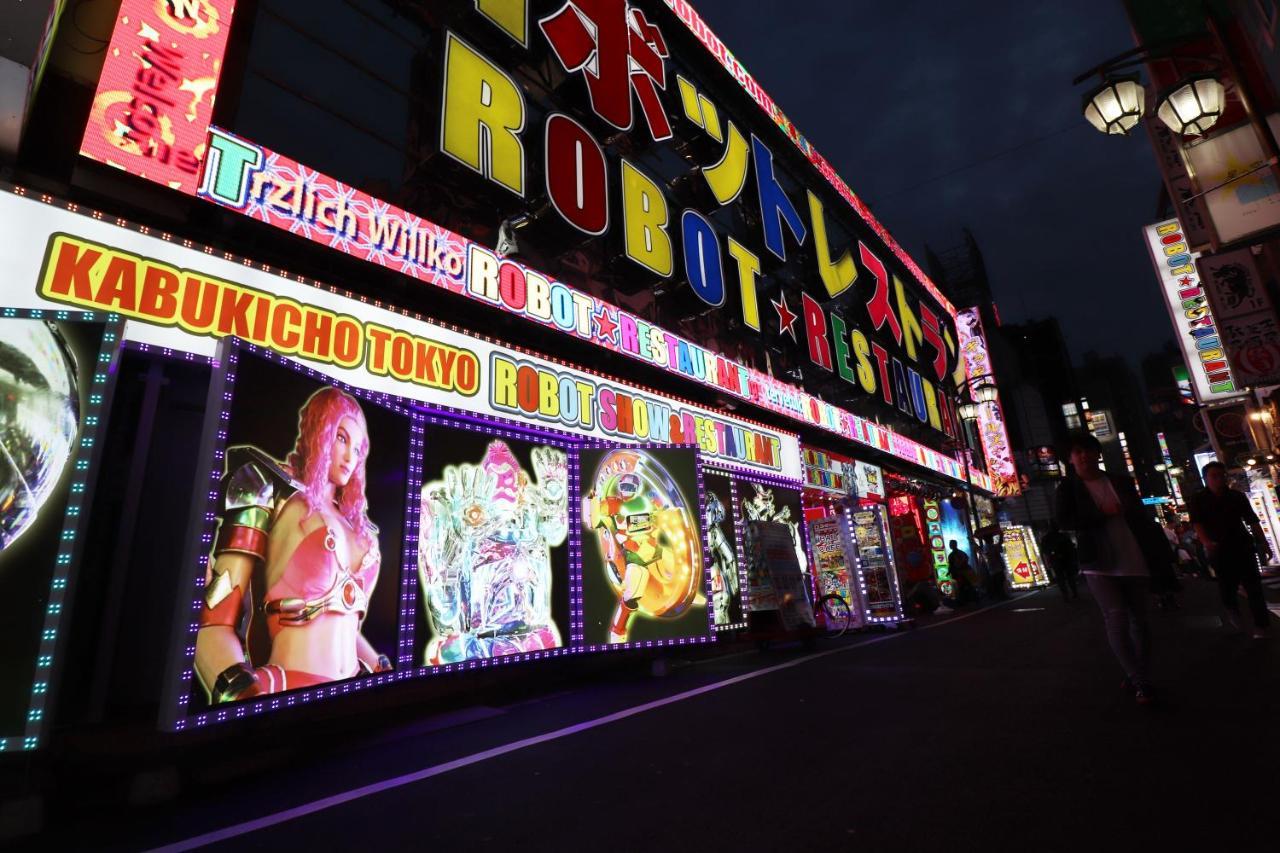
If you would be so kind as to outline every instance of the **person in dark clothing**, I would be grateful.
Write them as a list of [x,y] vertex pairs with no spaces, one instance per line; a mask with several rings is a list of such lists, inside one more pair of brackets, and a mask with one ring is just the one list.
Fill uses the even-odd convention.
[[1051,523],[1050,528],[1041,541],[1041,548],[1053,573],[1055,582],[1060,588],[1064,601],[1079,599],[1077,580],[1079,570],[1075,544],[1067,534],[1060,529],[1056,523]]
[[1238,587],[1243,586],[1247,595],[1255,625],[1253,636],[1258,639],[1266,638],[1270,619],[1259,572],[1258,553],[1269,559],[1270,550],[1258,519],[1244,494],[1228,486],[1226,465],[1216,461],[1203,466],[1202,474],[1208,488],[1192,496],[1188,504],[1190,518],[1217,577],[1223,605],[1226,611],[1224,623],[1239,627]]
[[948,571],[954,585],[953,597],[955,606],[978,601],[978,596],[971,579],[971,567],[968,555],[963,551],[959,549],[957,540],[949,540],[950,551],[948,557]]
[[1005,582],[1006,578],[1006,570],[1001,546],[997,541],[997,537],[993,535],[985,542],[984,547],[988,573],[987,578],[987,591],[991,600],[1005,600],[1008,596]]
[[1109,643],[1126,676],[1125,684],[1134,690],[1139,704],[1151,703],[1154,697],[1149,675],[1150,641],[1146,607],[1151,576],[1143,546],[1145,525],[1149,522],[1132,480],[1124,477],[1112,477],[1100,469],[1101,444],[1090,434],[1075,435],[1070,446],[1071,474],[1056,490],[1056,513],[1058,526],[1076,532],[1078,560],[1090,590],[1103,613]]
[[1140,544],[1146,557],[1150,574],[1151,593],[1155,596],[1157,608],[1163,611],[1178,610],[1176,593],[1182,589],[1175,570],[1176,556],[1168,537],[1159,523],[1146,514],[1145,524],[1140,525],[1136,531],[1140,537]]

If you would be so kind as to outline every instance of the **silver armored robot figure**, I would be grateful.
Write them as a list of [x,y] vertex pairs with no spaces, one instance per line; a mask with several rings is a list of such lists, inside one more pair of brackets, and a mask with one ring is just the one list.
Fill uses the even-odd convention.
[[725,507],[715,492],[707,492],[705,520],[711,557],[712,578],[713,614],[716,625],[727,625],[733,621],[732,602],[739,596],[739,580],[735,548],[720,526],[726,519]]
[[465,464],[445,467],[442,479],[423,486],[419,556],[419,575],[431,632],[424,655],[424,664],[434,665],[560,647],[563,643],[551,612],[552,582],[551,549],[564,543],[568,530],[567,456],[559,450],[542,446],[531,451],[535,478],[531,480],[504,440],[489,443],[481,465]]
[[35,521],[37,514],[53,492],[71,458],[79,425],[79,394],[76,362],[62,335],[50,324],[36,319],[4,319],[0,321],[0,551],[8,547]]
[[[808,572],[808,564],[798,525],[800,519],[792,519],[790,507],[778,507],[775,502],[775,496],[773,490],[753,482],[754,495],[743,500],[744,517],[746,521],[769,521],[783,523],[788,527],[797,556],[798,563],[802,572]],[[746,551],[750,554],[751,546],[751,533],[748,527],[744,543]]]

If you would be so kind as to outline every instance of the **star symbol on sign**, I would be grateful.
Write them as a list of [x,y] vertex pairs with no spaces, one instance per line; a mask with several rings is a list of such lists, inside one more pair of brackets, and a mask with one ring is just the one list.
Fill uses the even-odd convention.
[[595,338],[609,342],[616,348],[618,344],[617,339],[618,322],[608,309],[600,305],[593,317],[595,325]]
[[1195,281],[1189,276],[1184,276],[1177,281],[1184,287],[1188,287]]
[[779,323],[779,336],[784,332],[791,336],[794,343],[797,340],[794,328],[794,322],[798,319],[798,315],[794,314],[789,308],[786,301],[785,292],[779,292],[780,300],[770,300],[778,315]]

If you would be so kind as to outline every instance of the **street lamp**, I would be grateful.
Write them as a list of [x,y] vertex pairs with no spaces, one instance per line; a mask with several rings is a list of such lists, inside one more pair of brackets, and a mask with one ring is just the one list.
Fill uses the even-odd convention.
[[998,390],[997,386],[989,381],[984,377],[979,377],[979,384],[972,389],[972,395],[975,402],[980,406],[987,404],[996,402],[998,395]]
[[1084,117],[1098,130],[1109,135],[1127,135],[1138,123],[1143,115],[1145,103],[1145,92],[1136,75],[1103,78],[1103,83],[1085,94],[1083,110]]
[[1225,89],[1222,83],[1210,74],[1199,74],[1188,78],[1163,96],[1157,108],[1157,115],[1174,133],[1185,135],[1201,135],[1210,129],[1222,115],[1225,99]]
[[[1127,51],[1077,76],[1073,82],[1076,86],[1095,76],[1102,81],[1085,94],[1083,115],[1097,130],[1109,135],[1126,135],[1141,120],[1146,108],[1146,93],[1136,73],[1124,74],[1119,72],[1156,60],[1172,60],[1176,71],[1179,63],[1196,63],[1217,72],[1223,65],[1219,60],[1195,54],[1196,36],[1184,36]],[[1222,115],[1225,102],[1225,88],[1218,78],[1204,70],[1181,77],[1177,84],[1160,95],[1156,103],[1156,115],[1175,133],[1182,135],[1201,135],[1213,126]]]

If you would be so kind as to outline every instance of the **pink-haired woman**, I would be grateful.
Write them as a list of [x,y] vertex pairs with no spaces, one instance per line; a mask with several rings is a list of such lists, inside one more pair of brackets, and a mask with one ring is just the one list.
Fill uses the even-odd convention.
[[[389,658],[379,654],[360,631],[378,575],[380,559],[375,527],[368,518],[365,488],[369,441],[365,417],[356,399],[336,388],[326,387],[315,392],[301,408],[296,443],[284,466],[252,446],[228,449],[222,519],[208,572],[195,655],[196,672],[213,704],[315,685],[391,668]],[[257,656],[250,650],[260,645],[251,626],[265,623],[266,649]]]

